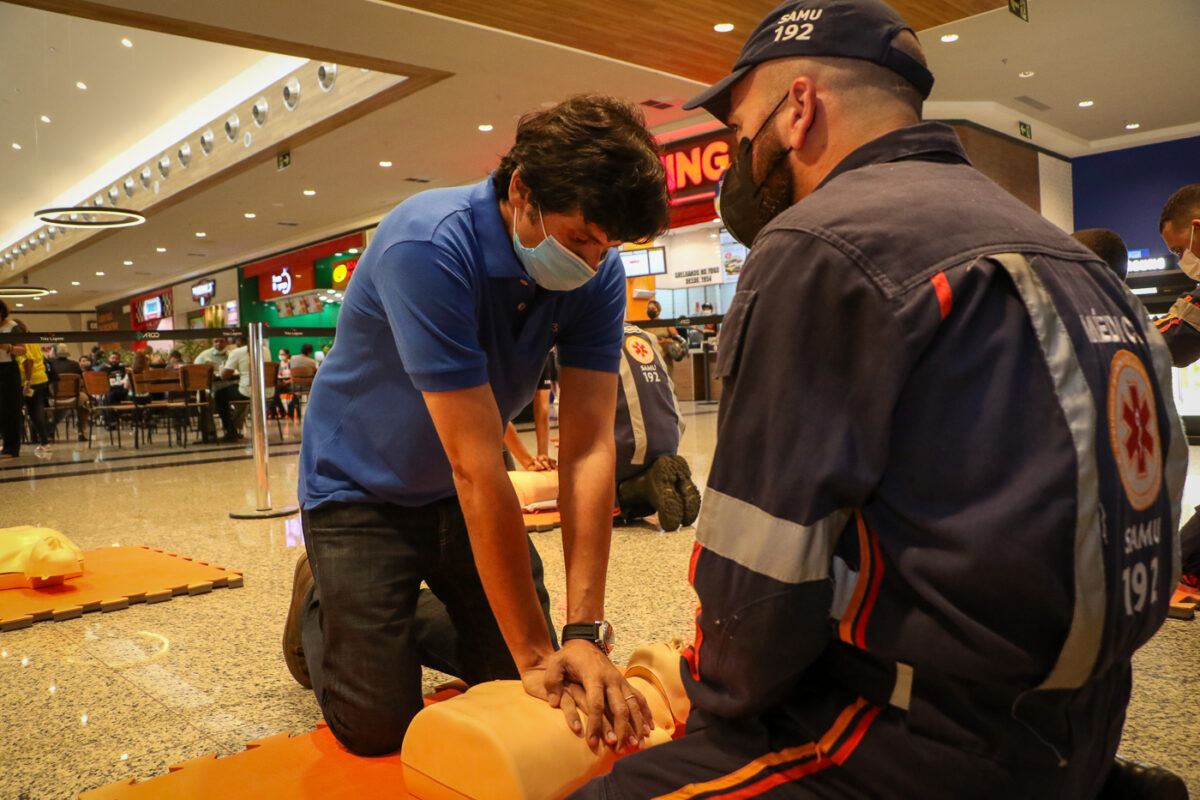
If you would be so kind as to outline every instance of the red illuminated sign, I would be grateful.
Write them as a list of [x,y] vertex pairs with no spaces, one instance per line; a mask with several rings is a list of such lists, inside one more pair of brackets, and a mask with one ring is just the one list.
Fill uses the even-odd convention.
[[713,189],[730,163],[731,138],[728,133],[722,133],[685,141],[666,149],[660,156],[667,173],[668,188],[675,197],[683,197]]
[[315,271],[311,264],[306,266],[283,266],[271,272],[258,275],[259,287],[259,300],[266,300],[284,297],[311,290],[315,288]]

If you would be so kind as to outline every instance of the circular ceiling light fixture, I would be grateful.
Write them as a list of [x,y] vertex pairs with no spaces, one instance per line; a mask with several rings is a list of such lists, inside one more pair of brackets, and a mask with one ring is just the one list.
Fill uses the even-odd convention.
[[1128,123],[1124,126],[1126,130],[1135,130],[1140,128],[1140,123],[1134,122],[1130,122],[1132,123]]
[[43,222],[63,228],[106,228],[129,227],[141,224],[146,221],[145,215],[138,211],[118,207],[108,208],[95,208],[84,206],[76,207],[57,207],[41,209],[35,212],[35,217]]
[[0,298],[38,298],[50,294],[50,290],[43,287],[23,285],[22,286],[6,287],[0,287]]
[[294,75],[285,84],[282,89],[282,95],[285,108],[289,111],[295,110],[298,105],[300,98],[300,82]]
[[720,33],[727,33],[733,31],[735,26],[731,23],[718,23],[713,26],[713,31]]
[[1035,74],[1035,72],[1030,70],[1026,70],[1018,73],[1018,77],[1023,79],[1033,77]]
[[260,96],[254,103],[251,110],[252,119],[257,127],[262,128],[266,123],[269,113],[269,102],[265,96]]
[[336,80],[338,68],[336,64],[328,63],[322,63],[318,68],[317,72],[318,82],[322,90],[326,92],[331,90]]
[[945,34],[940,37],[940,40],[945,43],[953,43],[959,39],[959,35],[951,33],[949,34]]
[[1078,107],[1083,108],[1088,108],[1094,105],[1094,100],[1083,100],[1078,103]]

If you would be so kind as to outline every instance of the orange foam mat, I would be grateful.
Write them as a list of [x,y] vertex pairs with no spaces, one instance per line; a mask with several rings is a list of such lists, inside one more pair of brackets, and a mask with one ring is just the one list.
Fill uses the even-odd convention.
[[[245,751],[222,758],[210,754],[171,767],[169,774],[139,782],[132,778],[82,793],[79,800],[241,800],[355,800],[385,796],[397,800],[415,800],[404,788],[401,753],[378,757],[359,757],[347,751],[322,722],[314,732],[295,737],[282,733],[248,744]],[[444,689],[424,699],[427,704],[460,694],[456,689]]]
[[1191,620],[1195,617],[1197,607],[1200,603],[1200,590],[1180,583],[1174,592],[1170,601],[1168,616],[1175,619]]
[[[523,513],[524,522],[527,532],[534,532],[547,531],[561,526],[561,515],[556,509],[544,511]],[[614,508],[613,513],[614,518],[620,515],[620,508]]]
[[0,632],[27,627],[38,621],[71,619],[92,611],[114,611],[142,602],[152,603],[168,600],[177,595],[202,594],[221,587],[235,588],[243,585],[243,578],[240,572],[146,546],[129,547],[123,546],[84,551],[84,574],[61,584],[34,589],[17,588],[0,591]]

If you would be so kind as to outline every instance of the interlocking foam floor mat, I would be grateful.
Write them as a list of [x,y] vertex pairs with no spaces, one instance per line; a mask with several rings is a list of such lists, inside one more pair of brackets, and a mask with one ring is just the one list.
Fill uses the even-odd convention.
[[[171,767],[169,774],[139,782],[132,778],[81,793],[80,800],[229,800],[331,800],[387,797],[396,800],[413,800],[405,790],[400,752],[380,757],[361,757],[352,754],[343,747],[323,723],[319,723],[317,731],[294,737],[285,732],[248,744],[245,751],[223,758],[207,755]],[[427,705],[462,693],[455,689],[444,689],[424,699]]]
[[86,612],[119,610],[140,602],[154,603],[169,600],[174,596],[202,594],[221,587],[235,588],[243,585],[241,572],[154,548],[121,546],[84,551],[84,574],[60,584],[35,589],[16,588],[0,591],[0,632],[27,627],[35,622],[76,618]]

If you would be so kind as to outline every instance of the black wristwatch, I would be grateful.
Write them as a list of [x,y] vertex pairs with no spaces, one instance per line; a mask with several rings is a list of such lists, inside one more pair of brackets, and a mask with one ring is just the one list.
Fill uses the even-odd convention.
[[613,628],[610,623],[604,620],[591,622],[567,624],[563,627],[561,640],[564,644],[568,641],[578,639],[589,641],[599,648],[603,653],[607,654],[611,652],[614,635]]

